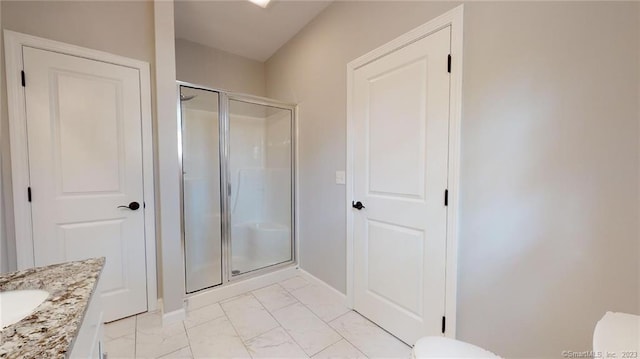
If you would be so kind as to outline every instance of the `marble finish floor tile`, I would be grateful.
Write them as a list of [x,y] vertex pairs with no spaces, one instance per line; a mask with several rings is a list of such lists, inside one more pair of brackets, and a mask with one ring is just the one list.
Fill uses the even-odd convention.
[[136,344],[135,331],[134,333],[117,338],[112,340],[105,340],[103,348],[103,352],[107,353],[108,358],[115,359],[125,359],[134,358],[135,354],[135,348]]
[[357,313],[349,310],[343,305],[341,297],[329,289],[308,281],[303,277],[297,276],[287,280],[217,303],[198,308],[188,309],[184,321],[163,326],[161,312],[145,313],[105,325],[104,351],[108,353],[110,359],[158,358],[171,359],[224,358],[312,358],[316,359],[339,358],[409,358],[411,348]]
[[317,354],[313,356],[313,359],[366,359],[367,357],[361,352],[346,340],[343,339],[338,342],[328,347]]
[[157,358],[176,351],[189,345],[183,322],[174,323],[166,325],[162,325],[162,319],[160,313],[150,313],[138,316],[137,320],[136,337],[136,357],[141,358]]
[[189,346],[188,346],[179,350],[160,357],[160,359],[193,359],[193,357],[191,353],[191,350]]
[[305,353],[287,333],[283,328],[279,327],[245,342],[246,345],[253,359],[260,358],[309,358]]
[[300,346],[308,355],[314,355],[330,345],[341,340],[341,336],[303,305],[299,303],[282,308],[272,313],[276,319],[288,333]]
[[124,336],[130,335],[135,333],[136,327],[136,316],[126,318],[112,322],[104,325],[104,337],[105,341],[109,341]]
[[156,312],[151,312],[140,314],[136,316],[136,331],[141,329],[146,330],[151,330],[155,329],[162,328],[162,316],[160,311],[154,311]]
[[306,286],[310,283],[305,279],[299,276],[296,276],[289,279],[280,282],[279,284],[288,291],[292,291]]
[[278,284],[275,284],[270,286],[253,291],[252,293],[268,311],[272,312],[276,310],[298,302],[294,297],[290,295],[288,291]]
[[192,327],[187,329],[192,354],[194,358],[251,358],[242,341],[228,318],[225,316],[213,320],[198,326]]
[[190,310],[189,308],[186,313],[186,319],[184,320],[184,324],[187,329],[220,317],[225,316],[225,314],[221,307],[218,303]]
[[278,324],[265,308],[261,305],[255,297],[249,293],[229,300],[221,303],[222,308],[240,336],[245,341],[277,327]]
[[311,284],[292,291],[291,294],[304,304],[323,320],[328,322],[350,311],[344,304],[342,299],[327,289],[313,284]]
[[363,353],[370,358],[410,358],[410,347],[388,333],[354,311],[350,311],[329,323],[334,329]]

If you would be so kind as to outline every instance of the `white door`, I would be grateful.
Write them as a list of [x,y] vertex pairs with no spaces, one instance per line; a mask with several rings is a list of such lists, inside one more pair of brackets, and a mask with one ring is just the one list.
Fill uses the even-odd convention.
[[445,255],[447,214],[443,196],[447,185],[449,105],[449,75],[447,65],[450,48],[450,26],[355,70],[353,94],[354,137],[354,200],[362,202],[364,208],[354,210],[354,309],[410,345],[424,335],[440,335],[445,303]]
[[[35,266],[102,256],[106,257],[106,264],[101,277],[102,299],[106,322],[147,311],[145,239],[143,196],[140,75],[139,70],[73,56],[23,46],[24,69],[26,76],[25,96],[26,103],[34,256]],[[140,206],[136,211],[127,207],[132,202],[137,202]]]

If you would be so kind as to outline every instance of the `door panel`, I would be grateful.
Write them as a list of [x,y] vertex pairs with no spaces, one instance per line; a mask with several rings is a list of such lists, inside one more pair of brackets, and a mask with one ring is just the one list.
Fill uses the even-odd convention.
[[108,276],[103,276],[100,281],[103,289],[103,294],[108,294],[126,289],[127,283],[127,274],[122,262],[124,255],[125,246],[122,241],[123,219],[98,222],[98,221],[89,224],[83,223],[64,224],[58,226],[58,236],[61,240],[60,242],[63,258],[83,259],[89,257],[99,257],[103,256],[107,257],[110,262],[110,272]]
[[[403,65],[368,80],[369,100],[369,114],[366,125],[369,129],[369,190],[370,194],[391,195],[398,195],[416,198],[424,198],[424,168],[425,130],[424,113],[426,97],[426,74],[427,62],[425,58],[421,58],[414,62]],[[389,126],[396,119],[402,119],[402,126]]]
[[184,241],[185,246],[186,292],[190,293],[217,285],[222,284],[222,229],[220,193],[221,189],[220,164],[220,143],[219,96],[217,92],[180,86],[181,99],[182,145]]
[[228,192],[229,208],[231,256],[231,275],[235,276],[291,261],[293,260],[292,201],[292,176],[293,164],[292,160],[293,112],[287,109],[260,104],[238,99],[229,99],[229,160],[228,164],[230,193]]
[[422,288],[423,258],[419,256],[404,257],[404,253],[423,253],[424,231],[417,230],[396,225],[369,220],[367,224],[368,240],[367,263],[369,264],[367,276],[369,291],[395,305],[419,316],[422,314]]
[[[119,99],[122,95],[122,83],[105,79],[97,79],[93,76],[80,73],[61,71],[51,72],[53,83],[57,84],[56,88],[52,88],[51,96],[58,99],[58,107],[53,116],[53,128],[58,130],[54,142],[56,161],[61,179],[61,192],[66,194],[98,192],[120,192],[122,182],[120,165],[124,162],[121,157],[124,151],[119,146],[121,140],[118,131],[121,126],[122,115],[117,114]],[[77,94],[84,94],[80,103]]]
[[[32,209],[34,256],[36,266],[102,256],[107,258],[101,279],[102,297],[105,309],[105,320],[109,321],[147,311],[145,239],[144,225],[140,91],[139,71],[135,69],[32,48],[23,47],[24,68],[29,80],[25,88],[30,178],[33,196]],[[117,208],[134,201],[139,202],[140,209]]]
[[354,74],[354,199],[364,203],[365,208],[354,213],[354,308],[407,343],[412,344],[423,335],[440,335],[441,319],[444,313],[445,278],[446,208],[443,202],[444,191],[447,187],[449,82],[447,62],[450,46],[450,27],[439,31],[357,69]]

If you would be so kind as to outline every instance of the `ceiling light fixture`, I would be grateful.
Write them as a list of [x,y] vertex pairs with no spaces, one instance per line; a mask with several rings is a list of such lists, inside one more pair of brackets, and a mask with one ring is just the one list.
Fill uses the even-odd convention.
[[272,0],[248,0],[251,2],[263,8],[266,8],[270,2]]

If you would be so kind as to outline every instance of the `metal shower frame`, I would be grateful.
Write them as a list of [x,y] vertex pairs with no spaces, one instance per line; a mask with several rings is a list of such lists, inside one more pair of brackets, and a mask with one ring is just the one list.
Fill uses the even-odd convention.
[[[291,266],[297,266],[297,214],[296,210],[297,168],[297,106],[267,98],[237,93],[177,80],[178,136],[178,152],[180,183],[180,207],[181,245],[184,262],[184,278],[186,284],[186,246],[184,208],[184,181],[182,144],[183,134],[182,110],[180,97],[181,87],[218,93],[219,150],[220,176],[221,222],[222,283],[188,292],[185,284],[185,293],[189,295],[224,286],[233,282],[257,276]],[[230,176],[229,105],[230,101],[235,101],[286,110],[291,112],[291,206],[291,226],[290,231],[291,253],[291,260],[284,262],[260,268],[236,275],[232,275],[231,260],[232,253],[231,242],[231,228],[230,195]]]

